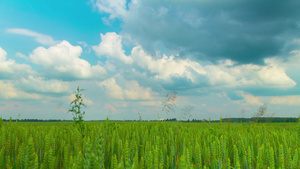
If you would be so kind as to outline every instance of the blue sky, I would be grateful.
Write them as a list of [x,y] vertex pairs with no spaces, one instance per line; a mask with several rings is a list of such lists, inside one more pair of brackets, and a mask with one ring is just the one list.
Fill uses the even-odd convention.
[[[234,0],[173,1],[107,0],[39,1],[3,0],[0,6],[0,116],[4,118],[67,119],[73,119],[67,111],[77,85],[85,89],[84,96],[87,106],[85,120],[101,120],[107,118],[118,120],[137,120],[140,112],[142,119],[149,120],[160,118],[197,119],[218,119],[222,117],[252,117],[262,105],[267,104],[268,108],[266,116],[299,117],[300,99],[299,77],[300,65],[300,2],[296,0],[287,1],[255,0],[241,2]],[[162,111],[162,102],[166,99],[165,95],[177,91],[175,112],[166,113]],[[187,109],[190,115],[184,115]]]

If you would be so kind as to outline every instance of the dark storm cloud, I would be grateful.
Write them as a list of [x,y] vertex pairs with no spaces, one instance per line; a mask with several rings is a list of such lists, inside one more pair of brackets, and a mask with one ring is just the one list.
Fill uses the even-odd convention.
[[203,0],[199,1],[143,1],[137,4],[130,4],[128,13],[123,19],[123,28],[124,33],[128,33],[136,39],[149,53],[154,53],[155,49],[155,44],[162,43],[167,50],[178,52],[184,56],[194,56],[200,59],[207,59],[214,62],[219,59],[229,58],[240,63],[260,63],[263,58],[281,54],[281,50],[285,44],[295,38],[299,38],[300,34],[300,1],[296,0],[283,1],[275,0],[249,0],[245,1],[231,0],[222,1],[218,0]]

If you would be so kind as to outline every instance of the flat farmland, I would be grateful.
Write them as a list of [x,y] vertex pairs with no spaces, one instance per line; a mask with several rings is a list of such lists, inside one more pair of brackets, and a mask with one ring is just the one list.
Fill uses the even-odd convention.
[[84,128],[82,132],[71,122],[3,122],[0,129],[1,133],[0,146],[0,168],[26,168],[30,169],[35,168],[40,169],[51,168],[122,168],[164,168],[168,169],[187,168],[269,168],[299,168],[300,138],[299,123],[212,123],[204,122],[200,123],[168,122],[125,122],[103,121],[101,122],[84,122]]

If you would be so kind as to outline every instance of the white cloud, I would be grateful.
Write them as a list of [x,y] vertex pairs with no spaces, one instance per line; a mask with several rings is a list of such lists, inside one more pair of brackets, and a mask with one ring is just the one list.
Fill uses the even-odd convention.
[[112,98],[122,100],[149,100],[153,99],[152,96],[153,92],[152,94],[151,88],[145,88],[141,87],[137,81],[130,81],[126,82],[126,88],[124,89],[118,85],[115,78],[111,78],[109,79],[108,79],[99,83],[100,88],[101,87],[104,87],[105,89],[106,94]]
[[245,102],[252,105],[263,105],[263,104],[260,100],[260,98],[252,95],[248,93],[246,93],[242,91],[240,91],[236,92],[243,97]]
[[7,54],[0,46],[0,79],[13,79],[13,78],[26,76],[29,74],[34,74],[34,73],[29,65],[23,64],[19,64],[14,61],[14,60],[9,59],[7,60],[6,58]]
[[6,60],[7,52],[0,47],[0,61],[5,61]]
[[94,46],[92,47],[95,52],[97,56],[105,56],[109,58],[115,58],[120,60],[127,64],[128,64],[132,63],[132,59],[124,54],[124,50],[122,48],[122,43],[121,45],[122,38],[114,32],[110,32],[103,35],[104,34],[100,34],[102,42],[97,46]]
[[[35,99],[41,96],[35,93],[40,93],[47,94],[65,94],[70,93],[68,82],[63,82],[55,79],[49,80],[45,80],[45,78],[39,76],[39,73],[33,71],[29,65],[15,63],[15,61],[10,59],[8,61],[6,58],[7,53],[0,47],[0,80],[5,79],[7,80],[2,82],[2,87],[7,89],[1,97],[9,99],[27,98],[31,98]],[[19,55],[23,56],[24,55],[20,53],[15,55]],[[32,92],[34,94],[27,94]]]
[[16,52],[15,56],[26,60],[27,62],[29,59],[29,57],[19,52]]
[[153,59],[153,57],[146,54],[140,47],[137,47],[132,50],[132,58],[134,58],[134,62],[138,64],[138,66],[151,71],[151,72],[156,74],[155,77],[162,80],[169,81],[170,78],[175,77],[185,77],[195,84],[204,83],[209,82],[211,86],[230,87],[261,87],[284,88],[290,88],[295,86],[296,82],[289,77],[287,75],[284,68],[280,66],[275,66],[268,64],[264,66],[250,64],[238,65],[237,66],[229,60],[225,60],[224,63],[213,65],[209,65],[203,66],[196,61],[192,61],[188,59],[177,59],[173,56],[168,57],[165,55],[159,59]]
[[235,101],[238,103],[246,103],[252,105],[263,105],[264,103],[276,105],[282,105],[295,106],[299,106],[300,104],[300,95],[296,95],[278,96],[255,96],[248,93],[242,91],[238,91],[237,94],[241,95],[244,99],[245,100]]
[[217,65],[209,65],[204,68],[208,74],[208,78],[210,79],[210,84],[227,87],[261,87],[284,88],[290,88],[295,86],[296,82],[289,77],[287,75],[284,68],[278,65],[273,65],[266,61],[266,65],[264,66],[249,64],[240,65],[236,66],[232,64],[230,65],[225,65],[221,64]]
[[113,0],[115,1],[107,0],[97,0],[95,4],[92,4],[97,7],[100,12],[108,13],[110,14],[109,18],[112,19],[123,17],[126,15],[126,0]]
[[110,104],[106,104],[105,107],[108,111],[110,113],[116,113],[118,111],[114,106]]
[[[294,75],[294,77],[299,77],[299,73],[298,73],[300,70],[300,50],[294,50],[289,53],[290,54],[288,58],[285,62],[281,60],[272,60],[271,62],[274,64],[280,65],[284,67],[288,72],[289,70],[289,73]],[[300,80],[299,78],[297,79]]]
[[5,82],[1,80],[0,81],[0,98],[7,99],[40,99],[41,97],[40,95],[36,94],[27,93],[19,90],[15,88],[13,84],[10,82]]
[[83,41],[77,41],[78,44],[83,47],[84,51],[83,49],[83,53],[89,53],[87,54],[91,53],[92,49],[91,46],[88,45],[87,42]]
[[39,77],[35,77],[30,75],[28,78],[22,78],[19,84],[20,86],[21,87],[25,89],[25,90],[32,91],[39,93],[43,93],[48,94],[46,93],[57,94],[63,94],[70,93],[71,91],[68,82],[65,82],[54,79],[49,80],[45,80],[45,78]]
[[169,57],[165,55],[164,54],[162,58],[156,59],[146,53],[141,47],[142,46],[137,46],[132,49],[131,56],[134,60],[135,63],[140,67],[148,70],[152,73],[156,73],[155,78],[164,80],[168,80],[172,77],[186,77],[186,78],[191,80],[191,81],[195,82],[195,75],[205,75],[206,73],[201,65],[188,59],[175,59],[174,55]]
[[88,47],[89,45],[84,41],[78,41],[76,42],[84,47]]
[[55,45],[59,43],[59,41],[54,40],[51,36],[38,33],[27,29],[17,28],[9,28],[11,29],[7,29],[6,32],[10,33],[23,35],[27,36],[34,37],[36,41],[44,45]]
[[279,96],[271,97],[270,103],[272,104],[281,105],[295,105],[299,106],[300,104],[300,96],[298,95],[292,95],[290,96]]
[[[265,59],[265,65],[246,64],[238,65],[231,60],[230,59],[222,60],[217,64],[210,64],[203,66],[198,62],[189,59],[175,58],[179,56],[169,56],[163,55],[154,57],[145,52],[143,48],[139,45],[132,48],[131,55],[126,56],[122,47],[122,37],[114,33],[107,33],[105,36],[101,34],[102,42],[97,46],[92,47],[99,57],[105,55],[109,58],[115,58],[106,62],[110,70],[114,71],[116,69],[109,65],[113,64],[117,65],[120,70],[125,69],[129,69],[133,71],[137,70],[150,73],[152,77],[162,82],[172,83],[177,84],[171,79],[176,78],[180,78],[181,82],[184,81],[191,85],[206,86],[208,85],[218,87],[228,87],[226,88],[240,87],[244,88],[251,87],[286,88],[293,88],[296,84],[286,73],[286,68],[280,64],[275,64],[275,59]],[[130,67],[114,61],[119,60],[125,63],[130,63]]]
[[107,95],[111,97],[112,98],[116,99],[120,99],[120,100],[124,99],[124,96],[122,88],[117,84],[115,79],[113,78],[111,78],[106,80],[99,83],[100,88],[101,87],[105,87]]
[[286,88],[293,87],[297,84],[290,78],[289,78],[285,72],[285,69],[284,69],[280,67],[275,67],[267,65],[267,66],[262,67],[258,73],[258,75],[265,85],[270,85],[270,87],[274,87],[273,86],[277,87],[281,87]]
[[209,65],[205,67],[205,69],[207,73],[210,83],[213,86],[218,86],[233,87],[237,80],[236,77],[232,76],[228,70],[224,70],[223,67],[223,65]]
[[103,78],[106,74],[105,69],[99,65],[91,66],[90,63],[85,60],[79,58],[82,52],[82,48],[79,46],[72,46],[68,41],[64,41],[54,46],[52,46],[47,49],[43,47],[39,47],[34,50],[32,54],[30,54],[30,58],[33,63],[42,67],[47,71],[47,76],[52,76],[56,78],[60,77],[66,79],[78,79]]
[[151,100],[152,98],[151,92],[152,94],[151,88],[145,88],[141,87],[137,81],[130,81],[126,83],[126,87],[127,89],[123,91],[126,99],[133,100]]

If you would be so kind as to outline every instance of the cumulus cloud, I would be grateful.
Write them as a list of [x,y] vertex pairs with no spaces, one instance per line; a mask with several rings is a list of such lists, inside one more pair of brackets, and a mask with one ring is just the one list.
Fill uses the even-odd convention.
[[104,88],[107,95],[114,99],[125,100],[149,100],[153,99],[152,96],[153,94],[151,89],[149,88],[147,88],[141,87],[137,81],[130,81],[126,82],[126,86],[124,88],[126,89],[124,89],[118,85],[115,78],[111,78],[109,79],[108,79],[99,83],[99,86]]
[[[283,66],[289,73],[291,76],[299,81],[300,81],[300,77],[298,73],[300,70],[299,63],[300,65],[300,50],[292,50],[294,51],[291,51],[289,56],[286,61],[278,60],[272,60],[271,62],[274,64]],[[299,48],[300,49],[300,45]]]
[[265,104],[280,105],[295,106],[299,106],[300,104],[300,95],[294,95],[276,96],[255,96],[249,93],[242,91],[238,91],[235,93],[243,97],[243,99],[237,101],[233,101],[240,104],[240,103],[250,105],[263,105],[265,102]]
[[[128,76],[128,74],[137,74],[137,72],[141,72],[145,78],[150,78],[156,81],[154,83],[164,84],[165,86],[175,85],[177,86],[177,90],[183,87],[187,88],[196,87],[198,88],[211,86],[212,87],[221,87],[232,88],[236,87],[243,88],[293,88],[297,83],[286,74],[286,67],[281,64],[276,64],[276,58],[264,59],[264,65],[259,65],[250,63],[246,64],[238,64],[230,59],[222,60],[215,64],[209,63],[211,64],[202,65],[197,60],[193,60],[186,58],[177,58],[171,54],[170,56],[164,55],[154,56],[147,53],[140,45],[132,48],[131,55],[125,57],[132,62],[130,62],[130,67],[113,61],[112,63],[117,63],[118,67],[117,71],[123,71],[123,76]],[[121,36],[114,33],[108,33],[104,35],[101,35],[102,41],[99,46],[103,46],[103,51],[106,49],[112,52],[106,52],[106,58],[113,58],[116,60],[124,61],[123,57],[119,56],[125,56],[124,51],[122,48]],[[98,52],[98,48],[94,48],[95,52]],[[112,44],[117,44],[115,49]],[[105,47],[103,44],[110,44]],[[107,62],[109,66],[112,62]]]
[[193,72],[200,75],[205,75],[206,73],[201,65],[188,59],[177,59],[176,60],[174,56],[169,56],[163,55],[162,58],[156,59],[155,59],[150,55],[145,52],[140,46],[132,48],[131,57],[133,58],[135,62],[138,66],[148,70],[152,73],[156,73],[155,78],[168,80],[173,76],[177,76],[181,77],[183,76],[195,82],[195,78]]
[[122,43],[121,45],[122,38],[114,32],[110,32],[103,35],[104,34],[100,34],[102,42],[97,46],[94,46],[92,47],[95,52],[97,56],[102,57],[100,56],[105,56],[111,58],[115,58],[120,60],[127,64],[128,64],[132,63],[132,59],[124,54],[124,50],[122,48]]
[[54,40],[51,36],[38,33],[27,29],[19,28],[8,28],[10,29],[6,29],[6,32],[10,33],[23,35],[28,36],[35,38],[36,41],[44,45],[55,45],[59,43],[61,41],[58,41]]
[[[40,97],[40,94],[46,94],[65,95],[70,93],[70,90],[68,82],[64,82],[59,80],[53,79],[46,79],[40,76],[38,72],[32,70],[30,66],[26,64],[21,64],[15,63],[15,61],[11,59],[6,59],[7,54],[0,46],[0,81],[2,78],[2,86],[8,90],[1,97],[10,99],[29,98],[33,98],[35,99]],[[15,54],[23,57],[23,54],[19,53]],[[25,56],[25,54],[24,57],[29,58]]]
[[[206,59],[215,62],[221,59],[230,59],[242,63],[262,63],[264,58],[280,54],[281,50],[288,41],[299,34],[299,30],[300,2],[294,0],[286,2],[267,0],[268,1],[253,0],[242,3],[235,0],[231,0],[224,2],[214,1],[156,1],[144,1],[136,0],[128,2],[124,0],[113,1],[103,0],[96,0],[94,4],[100,12],[109,14],[109,19],[121,19],[124,34],[129,34],[140,43],[147,52],[151,54],[155,53],[157,43],[162,43],[167,50],[171,51],[178,52],[183,56],[188,56],[192,55],[201,59]],[[262,8],[267,5],[268,9]]]
[[7,52],[0,47],[0,61],[5,61],[6,60]]
[[270,64],[267,61],[265,66],[251,64],[237,65],[231,64],[227,65],[222,64],[205,66],[205,70],[207,71],[210,81],[212,85],[218,85],[230,87],[260,87],[283,88],[291,88],[295,86],[296,82],[291,79],[286,73],[284,68],[279,66],[280,65],[275,66]]
[[111,78],[106,80],[99,83],[100,88],[101,87],[105,87],[107,95],[111,97],[112,98],[116,99],[120,99],[120,100],[124,99],[124,94],[122,88],[117,84],[115,79],[113,78]]
[[123,91],[124,92],[125,98],[126,98],[130,100],[151,100],[152,98],[152,93],[151,88],[145,88],[141,87],[137,81],[131,81],[126,83],[126,88],[128,88]]
[[0,47],[0,79],[12,79],[29,75],[30,74],[34,74],[34,73],[29,65],[16,63],[14,60],[6,58],[7,54],[7,52]]
[[10,82],[5,82],[1,80],[0,81],[0,98],[8,100],[11,99],[40,99],[41,97],[41,96],[37,94],[24,92],[15,88],[15,86]]
[[102,66],[98,65],[92,65],[85,60],[80,58],[82,52],[82,48],[79,46],[72,46],[68,41],[64,41],[54,46],[48,47],[50,48],[39,47],[33,50],[33,52],[29,56],[31,60],[34,64],[38,65],[43,68],[45,75],[46,76],[54,78],[58,78],[66,80],[85,79],[95,78],[101,79],[106,75],[106,71]]
[[61,94],[65,95],[71,93],[70,87],[68,82],[64,82],[59,80],[54,79],[46,80],[45,78],[41,77],[35,77],[30,75],[26,78],[22,78],[19,83],[18,81],[16,84],[18,84],[20,88],[21,88],[26,91],[29,91],[42,94]]
[[260,98],[252,95],[248,93],[241,91],[236,92],[243,97],[245,102],[248,104],[255,105],[263,105],[263,104],[260,100]]

